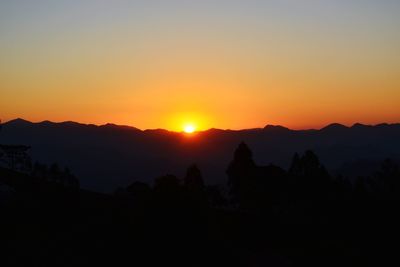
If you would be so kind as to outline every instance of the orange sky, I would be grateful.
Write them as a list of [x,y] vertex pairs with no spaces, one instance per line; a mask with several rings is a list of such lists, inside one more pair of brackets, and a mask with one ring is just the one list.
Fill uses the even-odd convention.
[[297,129],[323,126],[332,122],[351,124],[358,122],[373,124],[383,122],[400,122],[400,43],[399,18],[400,4],[395,1],[343,1],[318,3],[308,0],[291,1],[286,5],[273,1],[269,4],[251,0],[245,2],[205,1],[201,4],[186,4],[182,1],[173,1],[167,6],[156,0],[135,4],[124,1],[68,1],[52,4],[48,1],[18,1],[0,4],[0,106],[0,118],[6,120],[20,117],[30,120],[74,121],[99,124],[110,122],[130,125],[140,128],[166,128],[172,130],[182,130],[183,124],[192,123],[200,130],[213,127],[235,129],[261,127],[267,124],[278,124]]

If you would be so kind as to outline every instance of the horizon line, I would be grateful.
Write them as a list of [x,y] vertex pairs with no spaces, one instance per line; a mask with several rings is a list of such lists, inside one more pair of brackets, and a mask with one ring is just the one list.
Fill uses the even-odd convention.
[[[232,131],[260,130],[265,129],[269,127],[273,128],[273,127],[286,129],[292,131],[312,131],[321,130],[330,127],[341,127],[350,128],[358,125],[370,127],[378,126],[383,125],[395,125],[400,124],[400,122],[388,123],[390,122],[383,122],[375,124],[366,124],[358,122],[355,122],[351,124],[340,123],[336,122],[333,122],[319,128],[310,128],[294,129],[287,127],[283,125],[275,124],[267,124],[261,127],[257,127],[234,129],[228,128],[224,129],[215,127],[211,127],[207,129],[195,131],[197,133],[206,132],[211,130]],[[101,127],[108,126],[127,127],[138,130],[143,132],[148,131],[153,131],[162,130],[170,132],[180,133],[184,133],[184,131],[178,131],[170,130],[163,128],[151,128],[143,129],[136,127],[132,125],[119,124],[108,122],[104,124],[88,123],[84,123],[76,121],[69,120],[63,121],[53,121],[49,120],[37,121],[32,121],[19,117],[17,118],[8,120],[4,122],[0,121],[0,125],[3,124],[3,125],[18,120],[33,124],[50,123],[56,124],[71,123],[88,126],[92,126]]]

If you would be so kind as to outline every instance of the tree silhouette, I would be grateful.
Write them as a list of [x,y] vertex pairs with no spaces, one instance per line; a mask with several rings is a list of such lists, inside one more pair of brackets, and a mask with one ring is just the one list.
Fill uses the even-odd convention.
[[196,165],[191,165],[188,169],[185,177],[183,186],[184,188],[185,197],[187,204],[198,208],[203,207],[207,204],[207,200],[204,182],[202,176],[201,172]]
[[382,164],[379,172],[377,172],[375,176],[379,187],[378,190],[382,198],[389,200],[396,201],[400,201],[400,168],[395,162],[390,159],[386,159]]
[[234,157],[233,161],[229,165],[227,170],[228,180],[228,184],[230,188],[230,193],[234,204],[238,204],[242,206],[249,206],[254,194],[253,195],[256,186],[255,181],[255,170],[256,166],[253,160],[252,152],[244,142],[241,142],[237,148],[234,153]]
[[301,157],[296,153],[293,157],[289,170],[288,189],[289,202],[296,207],[295,209],[300,212],[301,215],[308,218],[319,217],[315,215],[322,215],[328,213],[329,211],[331,201],[337,198],[335,190],[336,190],[329,174],[325,168],[320,162],[316,154],[312,150],[307,150]]
[[289,170],[289,173],[293,175],[299,175],[301,172],[302,167],[300,157],[298,153],[296,152],[293,157],[292,160]]
[[253,159],[251,151],[245,143],[241,143],[235,151],[234,158],[227,169],[227,173],[229,177],[229,183],[232,200],[241,207],[247,209],[269,209],[278,204],[282,199],[283,188],[286,183],[286,172],[281,168],[271,164],[267,166],[257,166]]
[[204,183],[203,178],[201,172],[195,164],[191,166],[190,166],[187,171],[184,180],[184,186],[187,190],[200,191],[204,191]]

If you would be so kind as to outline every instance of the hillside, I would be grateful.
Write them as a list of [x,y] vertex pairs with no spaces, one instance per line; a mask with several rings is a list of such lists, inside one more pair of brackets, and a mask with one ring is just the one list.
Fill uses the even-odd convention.
[[[105,192],[111,192],[120,186],[125,186],[136,180],[148,182],[161,175],[171,173],[181,176],[189,165],[196,163],[201,169],[208,184],[226,182],[226,169],[232,158],[233,151],[241,141],[245,141],[253,151],[255,160],[262,165],[273,163],[287,168],[295,151],[301,153],[308,149],[313,149],[330,171],[334,173],[339,171],[356,176],[365,169],[356,166],[364,165],[374,169],[372,162],[379,162],[386,158],[400,159],[400,124],[383,124],[372,126],[359,124],[349,127],[338,124],[332,124],[319,130],[293,130],[280,126],[268,125],[264,128],[239,130],[235,131],[215,129],[199,132],[192,136],[160,129],[143,131],[133,127],[108,124],[100,126],[81,124],[74,122],[55,123],[47,121],[35,123],[19,119],[4,123],[0,136],[0,144],[22,144],[31,146],[32,159],[49,164],[56,162],[63,166],[67,166],[79,177],[82,188]],[[356,167],[352,167],[355,161]]]

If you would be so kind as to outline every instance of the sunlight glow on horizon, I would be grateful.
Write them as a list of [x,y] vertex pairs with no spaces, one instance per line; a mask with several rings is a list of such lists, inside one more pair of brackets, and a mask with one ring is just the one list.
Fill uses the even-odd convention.
[[162,0],[131,1],[75,0],[63,1],[35,0],[0,1],[0,107],[0,119],[6,121],[20,117],[32,121],[72,121],[97,124],[112,123],[146,129],[162,128],[179,132],[186,123],[193,122],[197,132],[211,128],[228,129],[241,129],[263,127],[267,124],[280,125],[293,129],[319,128],[334,122],[351,125],[357,122],[366,124],[391,123],[400,121],[400,30],[400,1],[358,0],[315,1],[309,0],[278,0],[266,1],[206,0],[202,1]]
[[183,131],[186,133],[191,134],[195,132],[196,128],[196,126],[194,124],[190,123],[186,124],[185,124],[183,128]]

